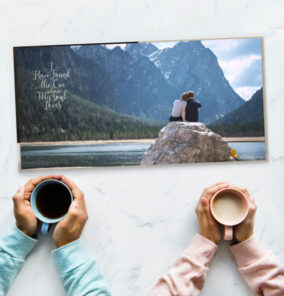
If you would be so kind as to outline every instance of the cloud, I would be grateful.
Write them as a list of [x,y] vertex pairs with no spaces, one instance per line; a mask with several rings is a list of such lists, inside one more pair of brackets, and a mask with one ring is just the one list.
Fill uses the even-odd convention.
[[241,39],[209,40],[202,41],[203,45],[208,48],[217,56],[219,64],[223,71],[226,78],[237,93],[246,100],[250,98],[253,93],[262,86],[262,63],[261,38],[239,38]]
[[[158,49],[171,48],[177,44],[179,42],[173,41],[169,41],[165,42],[163,41],[159,42],[159,41],[157,42],[149,42],[152,44],[158,48]],[[108,49],[112,49],[116,47],[117,46],[122,47],[120,48],[124,49],[128,43],[115,43],[111,44],[102,44],[100,45],[105,45]],[[147,42],[142,42],[145,43],[149,43]]]
[[203,45],[207,47],[212,50],[217,57],[222,60],[230,60],[238,57],[250,55],[261,55],[261,38],[245,38],[243,39],[236,39],[214,40],[208,40],[202,41]]
[[225,52],[229,52],[230,51],[238,46],[239,46],[239,40],[237,39],[227,39],[225,40],[203,40],[202,43],[204,46],[209,48],[210,49],[218,56],[223,53]]
[[168,42],[153,42],[151,43],[157,47],[157,48],[161,50],[165,48],[171,48],[179,42],[174,41],[170,41]]
[[249,100],[256,91],[260,89],[259,87],[237,87],[239,88],[235,88],[235,90],[243,99],[247,101],[248,100]]
[[118,44],[101,44],[104,45],[109,49],[113,49],[118,46],[122,48],[120,49],[124,49],[127,44],[125,43],[122,43]]
[[261,56],[259,55],[253,54],[237,58],[227,61],[222,60],[218,60],[221,67],[226,77],[230,83],[234,88],[239,87],[251,86],[252,87],[258,87],[262,85],[262,69]]

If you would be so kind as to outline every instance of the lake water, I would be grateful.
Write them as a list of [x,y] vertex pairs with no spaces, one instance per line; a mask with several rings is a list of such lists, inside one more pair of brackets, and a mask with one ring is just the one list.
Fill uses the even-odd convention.
[[[60,167],[92,167],[115,166],[122,166],[139,165],[144,153],[150,145],[149,143],[109,143],[105,144],[56,145],[52,146],[21,146],[21,161],[22,169]],[[228,143],[230,147],[236,149],[237,153],[240,157],[239,160],[265,160],[265,142],[233,142]]]

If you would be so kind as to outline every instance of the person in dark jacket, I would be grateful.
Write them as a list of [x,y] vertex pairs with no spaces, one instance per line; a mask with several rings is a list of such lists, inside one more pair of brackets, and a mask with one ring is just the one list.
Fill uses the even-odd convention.
[[199,120],[199,113],[200,109],[202,106],[199,101],[195,100],[194,97],[194,93],[193,91],[189,91],[185,94],[187,94],[187,105],[182,107],[182,118],[184,122],[198,122]]

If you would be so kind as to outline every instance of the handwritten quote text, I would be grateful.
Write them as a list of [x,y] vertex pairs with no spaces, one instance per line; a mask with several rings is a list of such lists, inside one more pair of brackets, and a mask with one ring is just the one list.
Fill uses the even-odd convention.
[[50,67],[45,71],[39,70],[35,70],[32,72],[34,81],[38,81],[39,83],[36,90],[36,95],[39,101],[44,102],[44,110],[61,110],[63,103],[67,98],[67,94],[68,92],[67,87],[71,82],[71,71],[69,67],[66,71],[61,72],[57,70],[53,62],[49,62]]

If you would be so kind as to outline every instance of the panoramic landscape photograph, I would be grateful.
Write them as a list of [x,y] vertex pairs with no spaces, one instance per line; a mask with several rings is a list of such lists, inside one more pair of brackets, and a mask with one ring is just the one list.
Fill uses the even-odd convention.
[[250,38],[157,42],[139,42],[96,44],[14,47],[15,94],[16,100],[17,138],[20,152],[19,169],[78,167],[99,167],[216,162],[258,161],[266,159],[265,120],[264,110],[262,38]]

